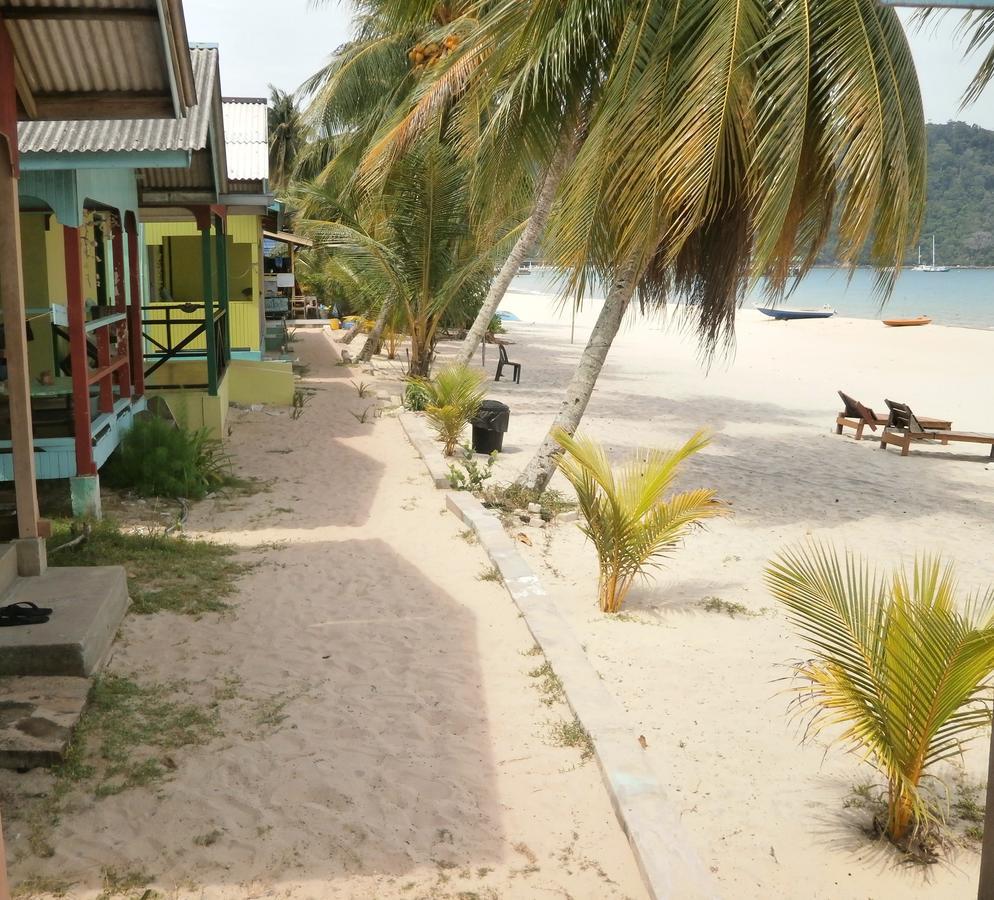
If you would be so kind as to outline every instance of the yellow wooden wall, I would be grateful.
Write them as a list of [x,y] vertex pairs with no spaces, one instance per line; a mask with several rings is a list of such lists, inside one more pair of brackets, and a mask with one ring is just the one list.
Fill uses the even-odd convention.
[[[229,303],[230,313],[231,345],[233,349],[258,351],[261,347],[260,323],[261,285],[259,277],[259,262],[261,250],[261,219],[256,216],[229,216],[227,223]],[[162,246],[164,269],[167,277],[172,279],[171,302],[202,302],[202,279],[201,238],[194,222],[174,222],[170,223],[146,223],[144,227],[146,246]],[[174,310],[173,320],[196,319],[200,313],[185,314]],[[205,339],[201,337],[188,345],[188,349],[205,350]],[[188,334],[193,328],[182,330],[173,328],[173,341]],[[151,335],[164,342],[164,328],[152,328]]]

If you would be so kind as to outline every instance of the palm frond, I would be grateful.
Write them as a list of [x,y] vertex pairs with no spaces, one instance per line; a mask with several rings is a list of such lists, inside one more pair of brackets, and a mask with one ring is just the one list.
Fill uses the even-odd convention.
[[992,594],[982,595],[963,607],[957,600],[953,567],[932,556],[917,558],[911,574],[898,570],[890,580],[877,576],[863,559],[847,553],[842,560],[835,550],[816,544],[785,551],[767,567],[767,582],[773,595],[788,608],[789,619],[815,657],[794,667],[801,684],[796,690],[795,713],[807,718],[810,734],[833,728],[833,739],[872,762],[888,783],[888,835],[900,844],[929,824],[932,814],[919,785],[930,767],[959,753],[980,727],[990,724],[990,701],[985,684],[994,669],[994,638]]
[[633,582],[671,553],[691,528],[705,520],[727,514],[727,508],[718,501],[713,490],[703,489],[665,496],[681,463],[707,446],[708,439],[704,433],[697,433],[683,446],[671,452],[654,450],[637,452],[617,469],[613,467],[602,445],[587,436],[571,436],[560,430],[555,436],[565,453],[558,459],[559,469],[574,487],[583,520],[580,527],[596,548],[600,570],[600,604],[603,611],[618,612]]

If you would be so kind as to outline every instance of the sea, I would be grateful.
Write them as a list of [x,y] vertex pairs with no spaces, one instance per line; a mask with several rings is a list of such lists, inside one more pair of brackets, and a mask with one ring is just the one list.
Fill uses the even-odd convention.
[[[980,329],[994,329],[994,269],[951,269],[947,272],[902,271],[892,293],[883,306],[875,289],[875,272],[868,268],[845,269],[817,268],[807,274],[781,306],[817,308],[827,306],[834,308],[838,316],[871,319],[929,316],[935,324]],[[558,294],[563,282],[554,269],[535,267],[529,275],[519,275],[513,280],[510,290],[522,294]],[[756,294],[747,298],[743,307],[767,306],[760,289]],[[595,299],[603,298],[603,289],[592,284],[586,296]]]

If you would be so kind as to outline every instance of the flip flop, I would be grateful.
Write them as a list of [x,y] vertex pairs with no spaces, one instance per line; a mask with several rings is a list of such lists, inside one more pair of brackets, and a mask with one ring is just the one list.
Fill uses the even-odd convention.
[[35,603],[28,601],[21,601],[0,607],[0,616],[16,617],[20,616],[27,617],[50,616],[53,611],[51,608],[40,607]]

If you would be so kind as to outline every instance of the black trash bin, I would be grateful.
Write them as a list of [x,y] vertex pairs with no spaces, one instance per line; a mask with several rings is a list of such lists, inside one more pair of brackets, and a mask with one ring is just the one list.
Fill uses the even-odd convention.
[[506,404],[492,400],[484,400],[481,405],[475,417],[471,420],[472,430],[472,445],[475,452],[489,455],[493,451],[501,452],[504,434],[508,430],[510,410]]

